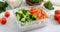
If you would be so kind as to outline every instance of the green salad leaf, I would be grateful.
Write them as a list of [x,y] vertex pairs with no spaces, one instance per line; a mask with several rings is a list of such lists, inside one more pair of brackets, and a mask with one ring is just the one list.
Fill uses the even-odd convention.
[[1,13],[6,11],[6,7],[8,7],[8,3],[0,1],[0,13]]
[[44,7],[50,10],[54,9],[53,4],[49,1],[45,3],[44,2]]

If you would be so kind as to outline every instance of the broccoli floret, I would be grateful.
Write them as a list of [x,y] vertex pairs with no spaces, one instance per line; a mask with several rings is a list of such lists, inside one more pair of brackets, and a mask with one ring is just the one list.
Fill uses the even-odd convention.
[[[15,13],[16,16],[19,18],[21,18],[19,20],[21,20],[22,18],[24,18],[24,15],[17,12]],[[17,16],[17,15],[19,15]],[[19,16],[19,17],[18,16]]]
[[23,12],[22,11],[18,11],[18,13],[22,14]]
[[31,14],[27,14],[26,17],[29,17],[31,20],[32,16]]
[[25,14],[25,16],[28,12],[28,10],[22,9],[23,14]]
[[17,11],[15,14],[17,17],[17,14],[19,14]]
[[32,20],[36,20],[36,18],[33,14],[32,16]]
[[21,21],[23,23],[27,22],[26,21],[25,18],[22,18]]
[[24,19],[24,14],[19,14],[20,16],[20,21],[23,17]]
[[20,20],[20,15],[16,14],[18,20]]
[[31,22],[32,20],[28,17],[26,18],[27,22]]
[[36,17],[34,15],[30,14],[29,14],[26,16],[33,20],[36,20]]
[[27,17],[27,21],[30,22],[33,20],[36,20],[36,17],[34,15],[30,14],[28,14]]

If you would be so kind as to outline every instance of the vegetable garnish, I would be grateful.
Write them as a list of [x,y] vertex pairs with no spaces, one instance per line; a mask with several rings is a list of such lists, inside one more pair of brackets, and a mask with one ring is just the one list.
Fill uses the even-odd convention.
[[48,18],[48,16],[45,11],[42,10],[44,9],[38,8],[31,8],[30,11],[30,13],[34,15],[35,17],[36,15],[37,20],[44,19],[44,18]]
[[44,7],[50,10],[53,10],[54,9],[53,5],[50,1],[46,1],[48,2],[44,3]]
[[0,13],[5,12],[6,11],[6,7],[8,7],[8,4],[5,2],[0,1]]

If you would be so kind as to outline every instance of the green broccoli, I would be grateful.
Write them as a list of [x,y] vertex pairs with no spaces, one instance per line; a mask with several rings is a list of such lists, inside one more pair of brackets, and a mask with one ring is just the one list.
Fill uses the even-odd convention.
[[20,19],[20,15],[16,14],[17,17],[19,21]]
[[26,17],[27,22],[31,22],[33,20],[28,17]]
[[36,18],[33,14],[32,16],[32,20],[36,20]]
[[24,17],[23,19],[22,17],[21,22],[25,23],[26,21]]
[[33,20],[36,20],[36,17],[34,15],[30,14],[29,14],[26,16]]
[[18,11],[18,13],[22,14],[23,12],[22,11]]
[[[30,14],[28,14],[27,17],[32,20],[36,20],[36,17],[34,15]],[[29,21],[30,21],[30,20],[29,19]]]
[[26,15],[28,12],[28,10],[22,9],[23,14]]

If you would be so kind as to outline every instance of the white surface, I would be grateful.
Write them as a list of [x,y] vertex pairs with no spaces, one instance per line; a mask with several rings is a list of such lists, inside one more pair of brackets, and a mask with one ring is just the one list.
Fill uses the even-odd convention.
[[[14,18],[12,11],[11,14],[10,18],[7,19],[11,21],[7,21],[7,24],[5,25],[0,25],[0,32],[20,32],[20,29],[19,29],[15,20],[16,19],[12,19]],[[50,18],[53,20],[49,21],[48,22],[47,26],[43,28],[37,29],[30,31],[26,31],[29,32],[60,32],[60,25],[58,24],[57,23],[57,22],[52,19],[54,18]],[[53,15],[54,14],[54,10],[52,11],[48,11],[48,10],[44,8],[48,13],[48,14]],[[28,6],[28,4],[27,6],[25,2],[23,2],[21,6],[21,7]],[[55,5],[55,9],[60,9],[60,7],[56,7]],[[38,6],[42,8],[44,7],[40,6]],[[2,14],[0,17],[3,17]],[[54,1],[55,0],[53,0],[53,1]],[[59,1],[60,0],[58,0],[58,1]],[[52,16],[51,15],[51,17],[52,17]]]

